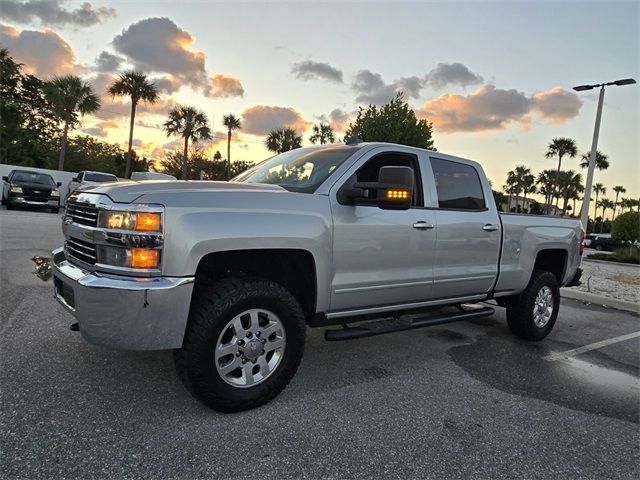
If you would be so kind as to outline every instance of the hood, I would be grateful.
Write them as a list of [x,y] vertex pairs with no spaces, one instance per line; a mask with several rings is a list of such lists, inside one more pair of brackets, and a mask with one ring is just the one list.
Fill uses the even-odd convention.
[[147,194],[179,194],[183,192],[214,192],[227,191],[231,192],[248,191],[275,191],[288,192],[283,188],[276,185],[210,181],[147,181],[141,182],[126,181],[82,186],[76,191],[107,195],[112,201],[122,203],[131,203],[141,196]]

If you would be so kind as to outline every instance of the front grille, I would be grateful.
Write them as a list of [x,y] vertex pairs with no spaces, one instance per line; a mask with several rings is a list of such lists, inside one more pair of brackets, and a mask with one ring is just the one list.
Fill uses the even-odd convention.
[[98,218],[98,209],[93,205],[88,203],[84,203],[68,200],[66,206],[66,216],[70,218],[73,222],[84,225],[96,227]]
[[40,201],[45,202],[49,200],[51,193],[51,189],[40,189],[34,188],[22,187],[23,191],[23,198],[29,201]]
[[89,265],[94,265],[96,262],[96,246],[91,243],[71,237],[69,237],[65,243],[65,255],[69,258],[75,259]]

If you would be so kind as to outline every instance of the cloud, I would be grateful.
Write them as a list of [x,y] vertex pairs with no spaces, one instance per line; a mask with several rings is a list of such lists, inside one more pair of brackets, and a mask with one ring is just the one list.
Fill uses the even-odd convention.
[[256,135],[265,135],[274,129],[284,127],[290,127],[299,131],[304,130],[310,126],[310,122],[306,121],[299,112],[290,107],[284,107],[261,105],[257,105],[245,109],[242,115],[243,119],[242,128],[243,132]]
[[350,122],[351,118],[353,114],[342,110],[338,108],[331,111],[328,115],[321,115],[316,118],[322,122],[330,125],[332,129],[336,132],[342,132],[346,131]]
[[76,56],[72,47],[67,43],[65,39],[52,30],[47,29],[43,31],[25,30],[20,31],[10,26],[0,24],[0,43],[7,48],[16,61],[24,64],[24,71],[39,76],[48,76],[82,72],[84,68],[76,63]]
[[109,129],[117,128],[120,124],[118,122],[111,120],[106,121],[101,121],[96,124],[92,127],[83,128],[81,132],[91,135],[99,137],[107,137]]
[[468,67],[461,63],[456,62],[454,63],[438,63],[436,67],[429,72],[426,77],[426,82],[432,87],[436,89],[440,89],[448,85],[459,85],[463,87],[480,83],[484,80],[480,75],[471,71]]
[[540,92],[533,95],[532,100],[532,106],[533,110],[553,123],[562,123],[578,115],[580,109],[583,103],[581,99],[573,93],[562,89],[561,87],[556,87],[546,92]]
[[190,49],[191,45],[195,42],[195,38],[188,32],[180,28],[170,18],[147,18],[129,26],[113,39],[113,46],[118,53],[126,56],[128,61],[141,71],[146,72],[166,73],[177,79],[180,83],[202,88],[208,87],[205,69],[205,52]]
[[228,75],[220,74],[215,74],[211,76],[212,88],[207,92],[208,96],[215,98],[242,97],[244,96],[244,89],[239,78]]
[[123,62],[124,62],[124,58],[110,53],[106,51],[102,51],[96,58],[94,70],[98,72],[114,72],[118,70]]
[[509,123],[516,122],[526,127],[531,123],[530,113],[536,113],[540,119],[557,123],[565,121],[577,115],[581,102],[575,95],[558,88],[536,94],[530,97],[524,93],[513,89],[509,90],[499,89],[492,85],[486,85],[469,95],[445,94],[426,102],[425,106],[416,113],[432,122],[436,130],[447,133],[454,132],[468,132],[505,129]]
[[151,78],[151,80],[155,85],[161,94],[162,93],[171,94],[177,91],[181,86],[181,82],[177,79],[171,75],[164,75],[166,76]]
[[63,26],[70,25],[78,27],[90,27],[116,16],[116,10],[110,7],[94,7],[86,1],[73,11],[65,8],[61,5],[68,2],[61,0],[29,0],[25,2],[21,2],[14,0],[0,0],[0,10],[4,18],[24,24],[29,24],[36,22],[49,26]]
[[343,72],[326,63],[308,61],[304,61],[292,65],[292,72],[296,77],[297,79],[305,81],[312,80],[324,80],[339,83],[343,83]]
[[404,92],[404,99],[416,99],[420,97],[420,91],[424,85],[424,80],[418,76],[403,77],[387,85],[381,75],[366,69],[358,72],[355,76],[351,86],[354,91],[358,94],[356,98],[356,103],[374,104],[378,105],[387,103],[395,97],[398,92]]

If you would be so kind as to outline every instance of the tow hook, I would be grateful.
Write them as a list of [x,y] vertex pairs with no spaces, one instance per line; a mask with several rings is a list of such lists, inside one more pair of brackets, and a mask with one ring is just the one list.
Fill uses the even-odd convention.
[[77,323],[72,323],[74,324],[70,325],[70,330],[73,331],[79,331],[80,329],[79,324]]

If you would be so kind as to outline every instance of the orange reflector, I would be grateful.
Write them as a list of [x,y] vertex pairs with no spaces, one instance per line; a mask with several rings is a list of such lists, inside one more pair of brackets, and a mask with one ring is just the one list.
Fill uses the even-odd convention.
[[387,190],[386,193],[387,195],[387,199],[402,200],[410,199],[409,192],[405,190]]
[[131,248],[131,268],[142,268],[146,269],[157,268],[159,264],[159,250],[148,249],[144,248]]
[[136,214],[136,231],[160,231],[161,227],[161,217],[159,213],[149,213],[141,212]]

